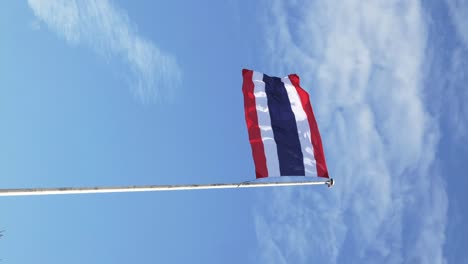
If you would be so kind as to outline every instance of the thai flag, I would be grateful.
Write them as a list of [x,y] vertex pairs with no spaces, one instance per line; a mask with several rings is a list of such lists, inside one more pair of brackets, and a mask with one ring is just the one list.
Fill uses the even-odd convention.
[[256,178],[283,176],[315,176],[329,178],[320,135],[309,98],[308,93],[300,87],[299,75],[293,74],[283,78],[273,77],[247,69],[243,69],[243,87],[245,115],[256,171]]

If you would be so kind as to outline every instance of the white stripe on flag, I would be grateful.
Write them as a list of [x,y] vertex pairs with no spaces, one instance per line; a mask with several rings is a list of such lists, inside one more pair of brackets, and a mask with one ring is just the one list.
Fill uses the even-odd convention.
[[281,79],[287,91],[288,96],[296,121],[301,148],[303,156],[304,165],[305,171],[305,176],[317,176],[316,161],[313,152],[313,147],[311,141],[311,135],[309,123],[306,114],[304,110],[299,96],[295,88],[290,81],[289,77],[285,77]]
[[260,128],[261,136],[264,146],[266,160],[268,172],[268,177],[276,177],[280,176],[279,164],[277,151],[277,147],[274,138],[268,106],[267,96],[265,90],[265,84],[263,81],[263,74],[258,72],[253,72],[252,80],[254,84],[254,93],[259,126]]

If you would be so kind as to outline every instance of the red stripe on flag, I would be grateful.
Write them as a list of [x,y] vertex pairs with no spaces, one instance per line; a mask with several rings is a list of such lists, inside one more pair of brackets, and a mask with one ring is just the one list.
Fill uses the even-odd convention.
[[300,97],[301,103],[305,112],[307,116],[310,128],[311,134],[311,139],[314,150],[314,155],[316,162],[317,175],[320,177],[329,178],[329,176],[324,154],[321,137],[319,131],[310,100],[308,93],[300,87],[300,81],[299,76],[295,74],[292,74],[288,76],[295,88]]
[[243,79],[243,86],[242,88],[244,96],[244,104],[245,116],[249,137],[250,142],[256,170],[256,177],[261,178],[268,177],[268,172],[263,141],[262,142],[261,134],[259,126],[254,93],[254,84],[252,80],[253,74],[253,70],[242,69]]

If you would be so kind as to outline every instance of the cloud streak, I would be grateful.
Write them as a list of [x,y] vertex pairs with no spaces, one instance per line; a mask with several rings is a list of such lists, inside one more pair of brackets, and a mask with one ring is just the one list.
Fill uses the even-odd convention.
[[270,256],[284,256],[288,263],[399,263],[445,263],[443,245],[445,241],[448,201],[444,183],[434,163],[439,134],[437,119],[428,112],[423,100],[423,71],[427,36],[424,15],[419,1],[370,1],[349,0],[289,1],[276,0],[268,2],[265,26],[267,30],[266,41],[271,72],[284,73],[298,72],[303,80],[303,86],[309,89],[317,116],[331,173],[338,183],[333,190],[288,189],[275,190],[260,199],[256,217],[257,236],[264,263],[283,263]]
[[100,55],[118,58],[127,65],[131,74],[130,83],[133,93],[144,102],[151,102],[163,95],[170,95],[180,84],[182,76],[180,67],[173,56],[162,51],[150,41],[140,36],[124,11],[120,10],[108,1],[88,0],[83,1],[69,0],[28,0],[29,5],[37,18],[47,24],[49,28],[64,38],[69,43],[73,45],[83,45],[91,48]]
[[454,49],[451,60],[451,66],[447,69],[442,69],[443,76],[448,79],[446,84],[440,88],[441,91],[440,96],[451,99],[443,107],[448,108],[450,113],[447,118],[451,121],[451,127],[453,130],[455,138],[461,142],[464,142],[461,140],[467,137],[468,125],[468,109],[464,106],[468,98],[468,92],[465,88],[467,79],[466,70],[468,64],[466,60],[468,57],[468,4],[466,1],[452,0],[446,0],[447,5],[449,8],[449,14],[461,43],[460,47]]
[[449,8],[450,14],[450,18],[451,18],[459,36],[465,46],[468,50],[468,2],[461,0],[445,0]]

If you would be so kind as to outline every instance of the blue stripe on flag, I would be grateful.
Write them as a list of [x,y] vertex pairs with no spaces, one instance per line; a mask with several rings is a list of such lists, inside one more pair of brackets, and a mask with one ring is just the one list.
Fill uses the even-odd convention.
[[277,77],[271,77],[264,74],[262,79],[265,83],[265,90],[267,97],[272,128],[277,147],[278,157],[281,176],[288,176],[305,175],[303,156],[301,149],[295,117],[291,107],[287,92],[281,79]]

